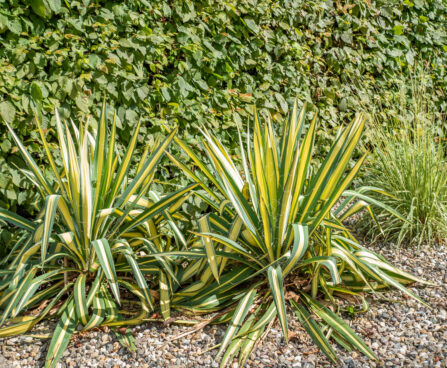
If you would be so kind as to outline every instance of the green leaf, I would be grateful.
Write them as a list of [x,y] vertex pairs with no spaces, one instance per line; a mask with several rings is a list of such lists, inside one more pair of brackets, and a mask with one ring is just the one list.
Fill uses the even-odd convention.
[[395,35],[402,35],[403,33],[404,26],[399,24],[398,24],[393,27],[393,31]]
[[242,323],[251,307],[254,299],[256,295],[256,289],[250,289],[239,302],[236,308],[233,313],[233,316],[224,337],[219,350],[216,357],[220,356],[231,342],[233,338],[242,325]]
[[93,241],[92,244],[96,252],[99,261],[103,271],[110,284],[113,293],[119,305],[120,303],[120,297],[115,268],[110,246],[107,239],[103,238],[98,240]]
[[302,293],[305,298],[307,303],[309,303],[314,313],[327,323],[330,326],[341,336],[349,343],[371,359],[376,360],[378,359],[376,357],[369,348],[342,319],[333,312],[315,300]]
[[60,11],[61,7],[61,0],[46,0],[47,3],[50,9],[56,13],[58,13]]
[[268,270],[268,276],[270,287],[272,293],[278,316],[283,332],[284,337],[287,343],[288,341],[288,330],[287,321],[285,300],[284,293],[284,288],[282,276],[282,271],[279,265],[275,268],[271,266]]
[[30,231],[34,231],[35,227],[34,223],[18,215],[13,212],[0,208],[0,220],[3,220],[8,222],[21,228]]
[[68,345],[71,337],[75,329],[77,322],[76,312],[75,305],[72,298],[67,304],[57,325],[50,343],[47,354],[45,362],[45,368],[54,368],[61,357],[64,351]]
[[58,202],[60,198],[60,195],[51,195],[47,196],[45,204],[45,211],[43,231],[42,237],[41,252],[41,260],[43,264],[46,258],[47,250],[48,245],[51,234],[53,227]]
[[12,103],[8,101],[4,101],[0,103],[0,114],[4,121],[11,123],[14,121],[16,113],[16,109]]
[[244,21],[247,27],[255,34],[257,34],[258,33],[260,29],[258,25],[256,23],[252,18],[245,18]]
[[35,82],[32,82],[30,88],[30,93],[33,98],[36,102],[42,101],[43,99],[43,92],[39,83]]
[[[205,236],[201,236],[201,240],[206,252],[207,258],[208,263],[215,279],[219,282],[219,272],[215,248],[212,238]],[[203,233],[210,233],[210,226],[208,216],[203,216],[205,217],[200,218],[198,222],[199,230]]]
[[314,319],[310,315],[308,311],[302,306],[298,304],[295,300],[291,300],[291,303],[297,316],[301,324],[304,328],[309,334],[314,342],[331,361],[335,364],[337,364],[338,360],[335,352],[329,342],[326,338],[318,325]]
[[51,12],[45,0],[32,0],[30,1],[31,7],[36,14],[43,18],[49,18],[51,14]]

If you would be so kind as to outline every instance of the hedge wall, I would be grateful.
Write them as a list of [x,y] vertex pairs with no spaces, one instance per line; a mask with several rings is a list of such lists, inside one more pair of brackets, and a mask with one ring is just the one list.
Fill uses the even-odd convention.
[[[431,103],[444,112],[447,106],[443,90],[446,86],[447,40],[446,28],[447,0],[389,0],[312,1],[306,0],[200,0],[196,1],[164,0],[88,1],[52,0],[0,0],[0,116],[12,124],[39,158],[41,153],[36,130],[32,122],[33,113],[38,113],[49,133],[50,139],[54,139],[52,115],[56,107],[63,117],[83,118],[90,112],[96,118],[104,94],[111,105],[116,107],[120,140],[125,143],[140,116],[150,145],[155,134],[163,134],[175,125],[180,125],[183,137],[194,145],[198,126],[204,124],[218,131],[223,140],[231,146],[235,123],[244,121],[251,104],[256,103],[263,112],[271,111],[274,119],[287,112],[289,102],[296,96],[315,104],[323,121],[323,136],[330,136],[332,127],[347,119],[362,106],[370,106],[393,87],[394,75],[422,60],[432,79]],[[0,205],[30,214],[33,195],[17,169],[22,163],[2,121],[0,127]],[[161,176],[168,177],[173,173],[162,172]]]

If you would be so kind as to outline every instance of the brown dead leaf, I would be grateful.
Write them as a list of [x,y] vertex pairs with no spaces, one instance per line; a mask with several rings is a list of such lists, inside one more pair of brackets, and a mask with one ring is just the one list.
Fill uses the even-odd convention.
[[289,331],[288,333],[288,337],[289,341],[296,339],[297,339],[298,334],[297,333],[293,331]]
[[294,292],[295,291],[288,290],[285,294],[285,299],[288,300],[295,300],[293,301],[298,302],[299,298],[299,295]]

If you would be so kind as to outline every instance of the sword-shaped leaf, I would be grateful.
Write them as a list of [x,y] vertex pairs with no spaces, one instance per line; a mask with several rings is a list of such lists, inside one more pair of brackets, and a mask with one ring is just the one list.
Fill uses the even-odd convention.
[[19,227],[25,230],[32,231],[36,228],[35,227],[34,223],[13,212],[0,208],[0,220],[3,220]]
[[85,274],[80,274],[76,280],[74,287],[74,298],[77,316],[82,324],[85,325],[88,323],[88,309],[86,295],[86,291],[85,287],[87,275]]
[[225,351],[227,347],[231,342],[233,338],[240,328],[248,312],[252,306],[253,301],[256,295],[256,289],[252,289],[246,293],[244,297],[240,300],[233,314],[233,316],[224,337],[219,350],[216,357],[218,357]]
[[47,252],[48,244],[51,234],[54,222],[55,214],[56,216],[57,205],[61,195],[50,195],[46,197],[45,207],[45,211],[43,231],[42,237],[41,252],[41,259],[42,263],[45,261]]
[[338,360],[335,352],[318,325],[316,321],[312,318],[310,314],[303,306],[298,304],[295,300],[291,300],[291,303],[296,314],[301,324],[311,337],[314,342],[331,361],[336,365]]
[[376,356],[373,353],[370,349],[342,319],[333,312],[315,300],[302,293],[305,297],[306,301],[311,307],[314,313],[327,323],[331,327],[347,341],[353,346],[365,355],[369,357],[370,359],[377,360]]
[[[215,247],[212,238],[206,236],[202,236],[201,238],[203,246],[206,252],[207,258],[208,263],[211,270],[216,281],[219,281],[219,272]],[[199,219],[198,223],[199,229],[202,233],[210,233],[210,225],[209,221],[208,216],[204,216]]]
[[45,362],[45,368],[54,368],[61,357],[64,351],[68,345],[71,337],[75,329],[77,323],[76,310],[75,305],[73,299],[71,299],[66,306],[59,321],[53,334],[47,354]]
[[286,311],[282,273],[280,265],[275,268],[271,266],[268,270],[268,276],[270,287],[273,297],[277,312],[278,318],[280,322],[286,342],[288,342],[288,331]]
[[110,284],[113,293],[119,305],[120,303],[120,297],[115,268],[110,246],[106,238],[101,238],[103,239],[96,240],[92,242],[93,245],[100,264],[104,273]]

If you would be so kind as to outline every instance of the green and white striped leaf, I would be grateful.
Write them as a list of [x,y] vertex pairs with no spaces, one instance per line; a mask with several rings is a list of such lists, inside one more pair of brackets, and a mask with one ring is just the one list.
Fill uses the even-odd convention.
[[305,253],[308,247],[308,227],[304,225],[300,224],[292,224],[294,234],[293,247],[288,261],[284,269],[284,275],[286,275],[291,271],[292,271],[295,266],[301,259]]
[[282,273],[280,265],[275,268],[271,266],[268,269],[268,276],[270,287],[273,297],[277,312],[278,318],[280,322],[286,342],[288,342],[288,329],[286,311]]
[[77,323],[75,303],[72,298],[67,304],[57,325],[50,343],[47,354],[45,362],[45,368],[54,368],[61,357],[64,351],[68,345],[71,337],[75,329]]
[[26,219],[21,216],[14,213],[10,211],[0,208],[0,220],[3,220],[9,223],[17,226],[25,230],[32,231],[36,228],[35,227],[34,223]]
[[[212,238],[206,236],[202,236],[201,239],[203,245],[206,252],[208,264],[209,264],[211,271],[216,281],[219,281],[219,267],[217,262],[216,253],[214,245]],[[208,216],[205,216],[200,218],[198,222],[199,230],[203,233],[210,233],[210,225],[209,221]]]
[[131,329],[127,328],[126,329],[124,333],[121,333],[122,329],[118,330],[119,329],[115,327],[111,327],[112,332],[113,331],[121,345],[126,348],[130,351],[133,352],[136,350],[134,337],[131,331]]
[[107,240],[104,238],[92,242],[94,248],[100,264],[104,273],[110,284],[113,293],[119,305],[120,303],[120,297],[115,268],[110,246]]
[[132,272],[142,293],[143,294],[147,304],[149,305],[151,309],[154,309],[154,304],[146,281],[134,254],[130,246],[126,244],[121,243],[122,248],[122,252],[123,252],[128,263],[132,270]]
[[225,351],[227,347],[231,342],[233,338],[240,328],[248,312],[252,306],[252,304],[256,295],[256,290],[251,288],[239,302],[233,314],[233,316],[224,337],[219,350],[216,356],[217,358]]
[[296,314],[301,324],[304,328],[309,334],[315,343],[330,360],[335,364],[337,364],[338,360],[335,352],[329,342],[316,322],[311,316],[309,312],[301,305],[298,304],[295,300],[291,300],[291,303]]
[[369,357],[370,359],[377,360],[376,356],[373,353],[370,349],[342,319],[333,312],[315,300],[309,297],[305,294],[301,294],[305,297],[307,303],[309,303],[314,313],[322,319],[348,342],[354,347],[365,355]]
[[160,293],[160,307],[161,313],[164,319],[167,320],[171,315],[171,296],[169,284],[168,275],[162,271],[160,271],[159,277],[160,277],[159,281]]
[[11,314],[13,310],[20,301],[22,296],[28,289],[31,284],[34,277],[37,271],[37,268],[33,267],[26,275],[11,295],[11,297],[8,297],[9,302],[8,303],[2,312],[0,319],[0,328],[4,324],[7,319]]
[[60,195],[50,195],[46,197],[45,208],[45,213],[43,227],[42,241],[41,248],[41,259],[42,263],[45,262],[47,252],[48,244],[51,234],[54,222],[58,202],[60,198]]
[[86,291],[85,287],[87,275],[85,274],[80,274],[76,280],[74,287],[74,298],[77,316],[82,324],[85,325],[88,323],[88,309],[86,295]]

